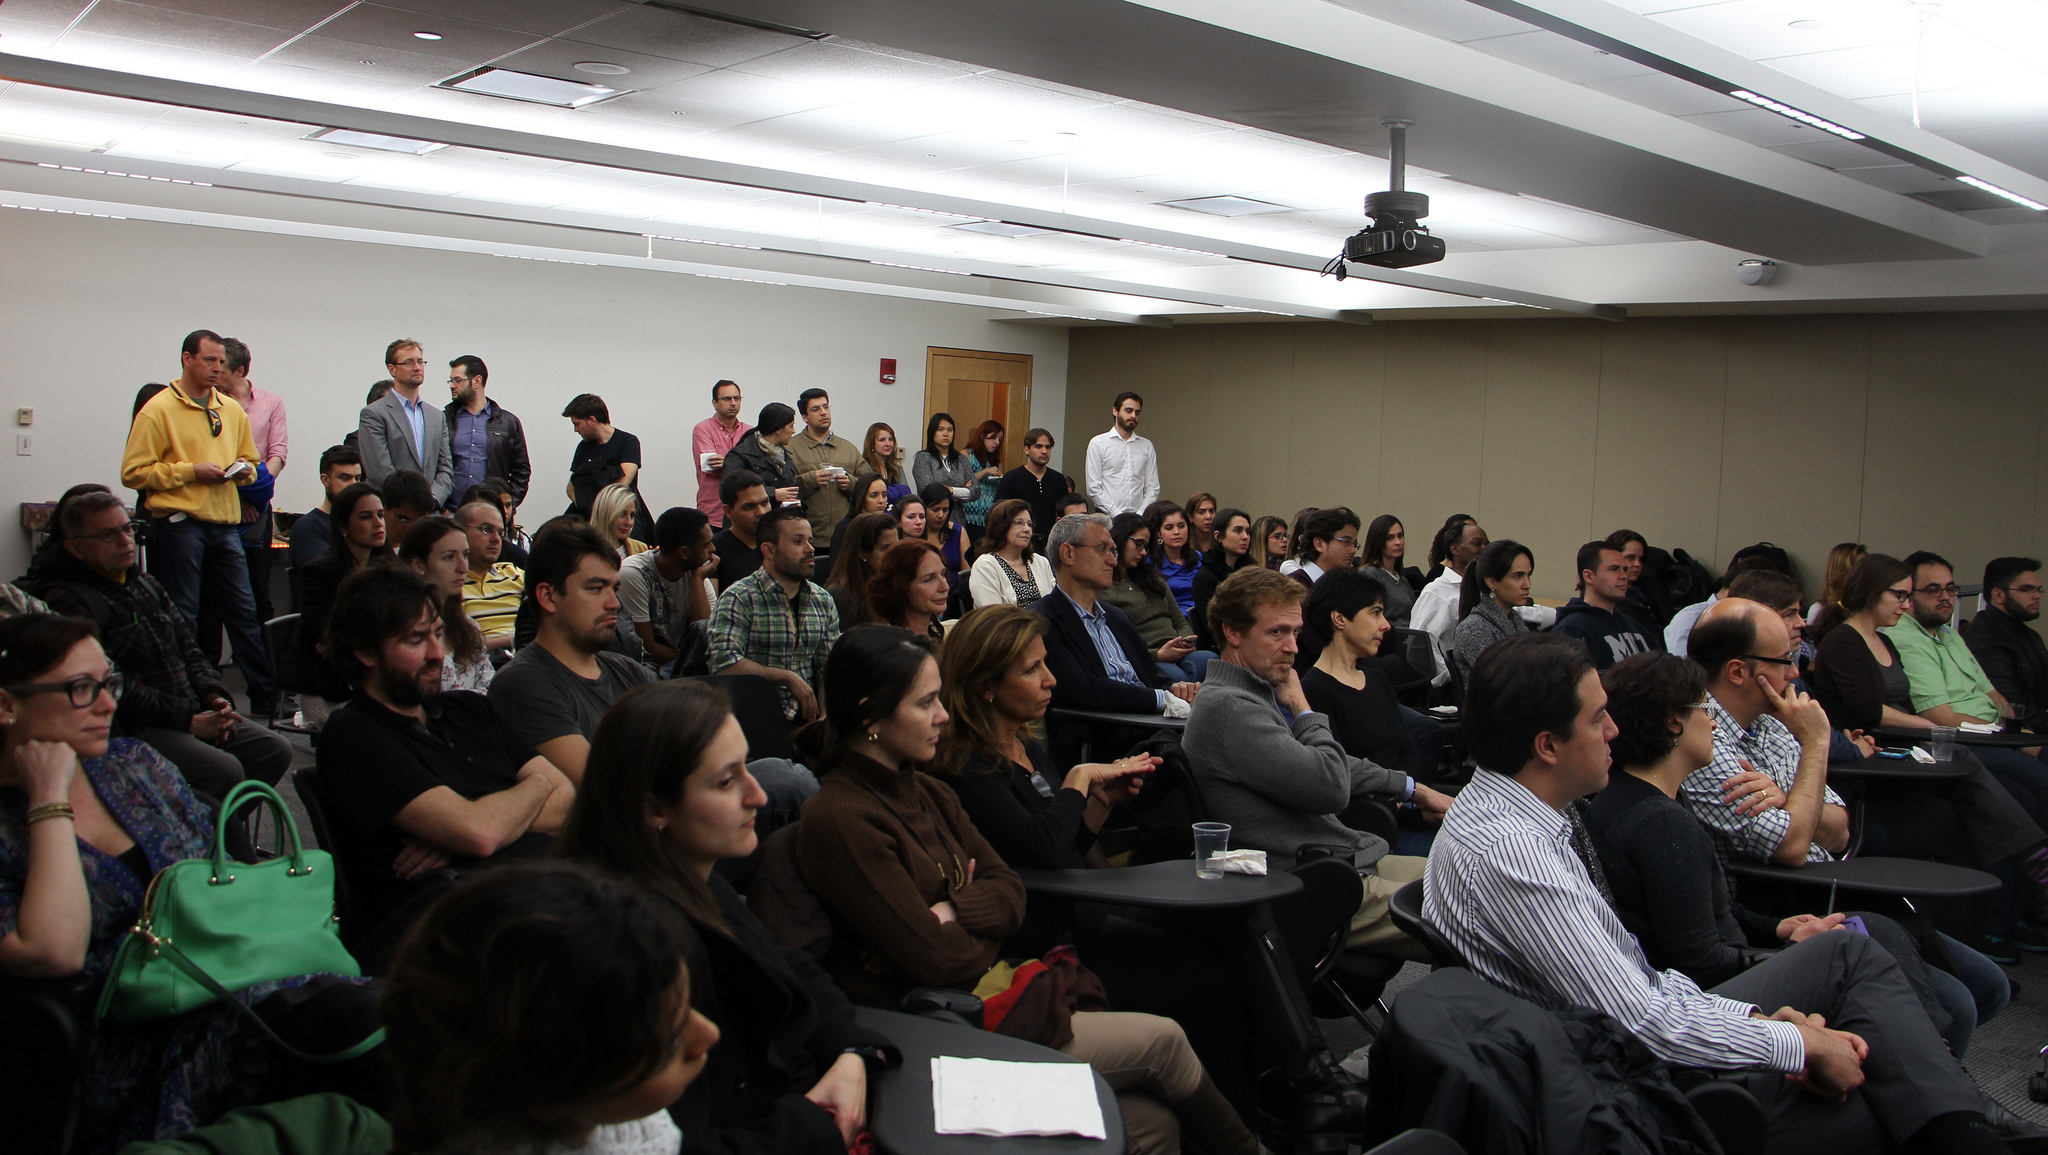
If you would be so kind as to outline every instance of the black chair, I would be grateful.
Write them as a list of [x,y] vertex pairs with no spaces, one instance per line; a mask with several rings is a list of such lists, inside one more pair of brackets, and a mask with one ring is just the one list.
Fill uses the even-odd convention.
[[[314,692],[306,673],[300,667],[297,650],[300,615],[295,612],[267,620],[263,626],[265,648],[270,656],[279,688],[286,693],[298,695]],[[273,714],[268,720],[269,728],[281,732],[317,736],[317,730],[295,725],[289,718],[280,719],[273,705]],[[284,697],[281,693],[273,702],[279,702]]]
[[1389,904],[1391,918],[1403,932],[1423,943],[1431,956],[1434,966],[1440,968],[1451,967],[1470,968],[1462,955],[1423,915],[1424,881],[1419,879],[1400,887],[1391,898]]
[[1361,1006],[1376,1001],[1387,983],[1403,966],[1402,960],[1347,950],[1350,923],[1363,899],[1363,883],[1349,862],[1335,855],[1300,861],[1292,873],[1304,883],[1303,892],[1273,903],[1273,915],[1313,1014],[1319,1018],[1352,1017],[1369,1036],[1376,1032]]
[[75,977],[46,980],[0,979],[0,1038],[7,1042],[0,1050],[0,1118],[6,1119],[6,1149],[23,1155],[63,1155],[70,1145],[77,1084],[83,1068],[91,1010],[86,980]]
[[791,758],[794,752],[791,740],[792,726],[783,714],[781,692],[774,682],[760,675],[732,674],[715,674],[691,679],[705,682],[726,692],[730,699],[735,717],[741,726],[749,745],[748,756],[749,760],[768,757]]
[[324,781],[321,773],[314,765],[295,769],[291,775],[292,785],[305,811],[317,846],[331,854],[336,867],[335,892],[336,910],[344,938],[350,940],[369,929],[354,927],[354,912],[349,901],[349,866],[328,819],[326,801],[321,792]]

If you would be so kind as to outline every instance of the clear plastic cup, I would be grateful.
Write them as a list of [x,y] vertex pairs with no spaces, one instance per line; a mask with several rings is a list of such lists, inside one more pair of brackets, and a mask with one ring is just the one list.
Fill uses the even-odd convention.
[[1948,762],[1953,759],[1958,731],[1957,727],[1935,726],[1929,732],[1928,749],[1937,762]]
[[1213,822],[1197,822],[1192,825],[1195,850],[1196,876],[1202,879],[1220,879],[1223,875],[1223,870],[1209,866],[1210,856],[1227,850],[1231,828],[1229,824]]

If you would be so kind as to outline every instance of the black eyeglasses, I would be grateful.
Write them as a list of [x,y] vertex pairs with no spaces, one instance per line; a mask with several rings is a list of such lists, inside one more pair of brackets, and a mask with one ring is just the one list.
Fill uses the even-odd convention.
[[1956,597],[1960,591],[1958,586],[1952,583],[1944,585],[1931,584],[1917,588],[1914,592],[1931,598],[1946,595],[1950,597]]
[[95,541],[102,545],[111,546],[124,539],[134,539],[139,531],[141,523],[135,520],[130,520],[123,525],[94,533],[80,536],[87,540]]
[[2043,587],[2039,584],[2030,584],[2026,585],[2011,585],[2003,588],[2009,593],[2028,596],[2041,593]]
[[24,684],[8,687],[9,692],[21,695],[40,693],[67,693],[71,706],[82,709],[92,706],[103,691],[118,703],[125,687],[125,677],[118,671],[111,671],[105,679],[98,679],[82,676],[63,682],[37,683]]
[[212,436],[217,437],[221,435],[223,430],[223,421],[218,411],[208,406],[201,406],[202,411],[206,414]]
[[1772,657],[1754,654],[1742,654],[1741,659],[1763,662],[1771,664],[1793,667],[1797,665],[1796,659],[1787,657]]

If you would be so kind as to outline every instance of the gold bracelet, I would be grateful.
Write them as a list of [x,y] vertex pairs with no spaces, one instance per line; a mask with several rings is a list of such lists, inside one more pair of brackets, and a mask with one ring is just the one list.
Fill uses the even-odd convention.
[[75,811],[68,802],[51,802],[32,807],[27,812],[27,822],[31,825],[44,820],[56,818],[75,819]]

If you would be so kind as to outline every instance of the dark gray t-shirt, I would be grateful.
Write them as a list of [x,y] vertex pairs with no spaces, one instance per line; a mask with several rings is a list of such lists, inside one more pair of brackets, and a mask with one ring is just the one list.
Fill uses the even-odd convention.
[[596,655],[601,676],[594,680],[578,676],[537,643],[524,647],[493,679],[488,694],[497,714],[516,737],[531,746],[575,733],[590,739],[610,704],[633,687],[654,678],[643,665],[619,653],[603,652]]

